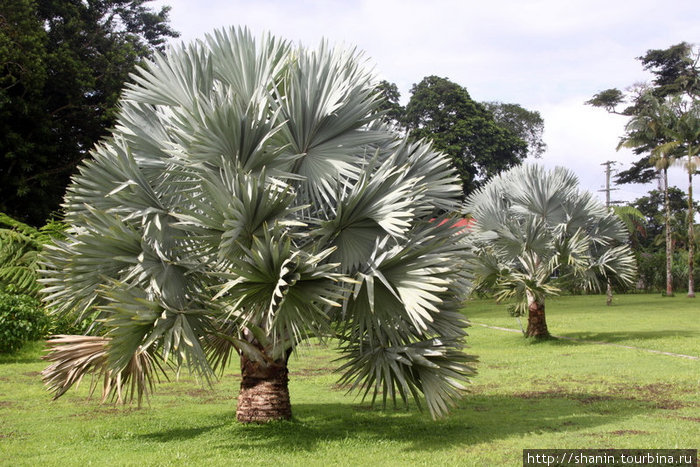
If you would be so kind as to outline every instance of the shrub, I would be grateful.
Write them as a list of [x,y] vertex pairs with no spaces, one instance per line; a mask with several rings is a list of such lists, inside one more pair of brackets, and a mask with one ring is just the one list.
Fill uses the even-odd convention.
[[45,313],[39,301],[31,296],[0,292],[0,353],[6,353],[18,350],[26,342],[44,337],[49,331],[51,324],[51,320]]
[[16,220],[0,212],[0,290],[10,293],[36,296],[40,286],[37,280],[38,256],[44,245],[54,238],[62,237],[65,227],[64,223],[50,219],[46,225],[38,229]]

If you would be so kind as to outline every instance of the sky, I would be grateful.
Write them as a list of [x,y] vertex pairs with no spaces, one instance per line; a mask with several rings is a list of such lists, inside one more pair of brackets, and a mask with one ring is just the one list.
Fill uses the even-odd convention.
[[[539,111],[545,122],[544,140],[548,148],[538,162],[548,167],[563,166],[576,172],[583,188],[596,193],[603,201],[605,181],[603,161],[616,161],[615,169],[624,170],[637,158],[628,150],[615,151],[627,119],[584,104],[597,92],[614,87],[621,89],[652,79],[636,58],[650,49],[662,49],[681,42],[700,43],[700,2],[696,0],[429,0],[204,0],[155,0],[151,6],[170,5],[171,26],[182,34],[178,42],[202,38],[213,29],[228,26],[246,26],[256,34],[267,32],[314,48],[324,37],[332,43],[358,47],[367,54],[379,78],[395,83],[400,89],[402,104],[409,100],[411,86],[430,74],[444,77],[465,87],[474,100],[516,103],[530,110]],[[630,201],[645,194],[656,185],[618,185],[611,196],[613,200]],[[686,191],[688,175],[679,167],[670,170],[670,183]]]

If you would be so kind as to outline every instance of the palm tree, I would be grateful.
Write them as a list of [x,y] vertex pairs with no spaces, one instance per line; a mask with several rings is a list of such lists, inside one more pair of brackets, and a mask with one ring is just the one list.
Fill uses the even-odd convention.
[[537,165],[525,165],[509,170],[494,178],[485,186],[468,197],[465,210],[476,219],[471,229],[470,239],[475,252],[474,260],[475,290],[493,292],[499,301],[514,300],[513,310],[516,315],[528,314],[527,337],[544,338],[549,337],[545,314],[545,298],[560,291],[559,284],[570,282],[589,290],[597,290],[609,280],[623,284],[630,284],[635,274],[635,261],[626,243],[627,231],[617,216],[586,192],[579,192],[577,178],[569,171],[559,167],[550,172]]
[[207,382],[238,353],[242,376],[236,416],[242,423],[291,418],[287,364],[294,350],[310,338],[337,339],[342,350],[341,383],[382,400],[424,396],[431,415],[442,416],[462,393],[476,359],[462,352],[466,323],[460,309],[467,287],[465,234],[446,223],[434,221],[459,207],[460,185],[446,157],[423,142],[411,143],[379,121],[376,81],[358,52],[322,45],[314,51],[268,36],[256,41],[246,29],[219,30],[202,41],[172,49],[139,72],[123,95],[118,122],[110,137],[97,146],[73,180],[65,199],[65,221],[70,225],[66,239],[49,246],[43,257],[45,301],[58,312],[94,320],[87,336],[59,336],[53,340],[44,379],[58,397],[89,372],[103,377],[103,398],[129,399],[146,397],[166,366],[186,367]]
[[688,174],[688,214],[687,218],[688,228],[688,292],[687,297],[695,298],[694,285],[694,254],[695,238],[694,231],[693,176],[700,165],[700,113],[700,101],[694,100],[688,102],[677,96],[665,99],[664,104],[668,107],[669,121],[666,129],[669,141],[654,148],[654,154],[665,156],[676,154],[675,163],[684,167]]
[[671,227],[671,218],[668,191],[668,170],[675,162],[677,153],[666,147],[669,141],[668,130],[674,119],[673,111],[667,106],[648,89],[642,89],[635,101],[636,110],[630,118],[625,127],[625,134],[617,148],[624,147],[633,148],[638,151],[648,150],[651,154],[650,160],[660,174],[664,195],[665,229],[666,263],[666,296],[673,296],[673,284],[672,267],[673,247]]

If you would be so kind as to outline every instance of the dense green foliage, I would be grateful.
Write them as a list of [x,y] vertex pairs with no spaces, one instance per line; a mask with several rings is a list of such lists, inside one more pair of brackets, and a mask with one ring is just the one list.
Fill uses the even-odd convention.
[[433,142],[436,147],[449,155],[460,176],[464,193],[468,194],[481,184],[485,179],[519,163],[527,156],[538,158],[547,148],[542,139],[544,123],[539,112],[528,110],[517,104],[494,102],[479,103],[473,100],[465,88],[444,78],[429,76],[413,86],[410,100],[406,107],[400,105],[400,94],[396,85],[385,81],[380,82],[377,88],[382,100],[378,109],[384,112],[385,120],[408,132],[414,138],[425,138]]
[[530,111],[517,104],[512,103],[492,102],[485,102],[484,105],[488,111],[492,114],[496,123],[503,128],[507,129],[512,133],[528,144],[527,157],[538,158],[546,151],[546,145],[542,139],[544,130],[544,121],[538,111]]
[[440,150],[448,154],[459,174],[464,194],[472,193],[486,179],[520,163],[527,157],[528,144],[509,129],[499,125],[484,105],[473,100],[465,88],[444,78],[430,75],[412,87],[410,100],[406,107],[403,122],[413,137],[429,139]]
[[[657,295],[626,295],[618,297],[613,307],[605,307],[605,296],[558,297],[550,300],[549,317],[557,334],[585,341],[554,340],[535,344],[522,340],[517,334],[475,325],[470,330],[470,343],[480,352],[480,372],[466,397],[448,418],[436,422],[415,410],[372,410],[369,404],[345,396],[332,371],[335,350],[317,345],[302,350],[290,360],[291,395],[295,409],[294,421],[256,426],[232,423],[231,394],[237,392],[238,370],[231,368],[212,389],[205,389],[187,373],[179,381],[163,382],[145,408],[98,406],[86,402],[90,382],[58,401],[49,401],[37,373],[43,368],[42,347],[37,345],[12,356],[0,355],[0,463],[16,466],[72,466],[125,464],[235,466],[264,465],[317,466],[340,465],[411,465],[522,466],[523,448],[585,447],[590,448],[697,448],[698,411],[697,380],[699,361],[594,343],[598,341],[700,356],[700,323],[697,319],[697,304],[682,298],[663,299]],[[472,322],[517,329],[517,323],[499,306],[486,301],[469,301],[467,309]]]
[[[651,190],[648,195],[635,200],[630,204],[644,215],[644,227],[631,233],[630,243],[638,262],[639,286],[645,290],[654,291],[660,291],[665,289],[665,253],[664,249],[665,239],[664,202],[663,192],[656,190]],[[683,288],[687,286],[689,277],[688,264],[688,232],[685,227],[687,220],[687,197],[683,191],[675,187],[670,187],[668,193],[670,212],[671,239],[673,243],[672,267],[673,285],[674,290]],[[700,256],[697,252],[699,246],[696,238],[695,259],[696,268],[700,267]],[[695,285],[700,285],[700,278],[695,277]],[[700,205],[696,203],[696,210],[700,209]]]
[[[650,190],[647,195],[634,200],[629,204],[641,212],[644,217],[644,230],[633,232],[631,240],[632,244],[636,249],[650,251],[663,247],[664,241],[664,193],[659,190]],[[668,195],[671,218],[671,236],[675,248],[687,249],[687,234],[686,223],[687,195],[680,189],[676,187],[669,187]],[[700,207],[697,202],[696,206]]]
[[342,381],[372,397],[407,400],[424,392],[430,412],[441,416],[462,393],[474,358],[462,352],[466,322],[458,310],[469,288],[464,259],[469,255],[462,232],[434,219],[459,207],[461,190],[448,158],[424,142],[412,142],[380,121],[375,81],[356,53],[324,44],[314,51],[268,36],[256,41],[247,30],[227,29],[187,46],[174,48],[142,70],[122,98],[117,124],[110,139],[97,146],[67,191],[65,221],[70,225],[67,238],[45,249],[45,300],[64,314],[77,313],[94,321],[94,339],[82,339],[83,346],[57,345],[51,355],[63,355],[61,348],[78,353],[93,348],[96,365],[87,368],[68,351],[48,373],[53,388],[60,396],[85,372],[105,374],[111,391],[128,390],[129,378],[139,382],[139,397],[147,388],[140,377],[158,369],[152,360],[187,366],[206,381],[237,352],[260,366],[285,365],[289,354],[309,337],[336,338],[342,343]]
[[140,61],[162,47],[166,38],[178,36],[168,26],[168,6],[155,13],[144,5],[152,0],[99,0],[87,2],[76,0],[4,0],[0,5],[0,136],[0,210],[19,220],[36,226],[43,225],[50,213],[57,209],[71,175],[92,146],[107,133],[106,129],[114,123],[117,101],[124,83]]
[[53,239],[62,236],[65,225],[60,222],[51,220],[45,225],[38,229],[18,221],[0,212],[0,289],[12,293],[30,294],[35,297],[40,287],[38,280],[38,256],[44,245]]
[[405,112],[404,107],[400,105],[400,94],[397,85],[384,80],[377,85],[377,90],[381,97],[378,109],[384,113],[384,117],[386,121],[392,124],[400,126]]
[[47,335],[51,326],[49,317],[44,313],[43,308],[38,299],[26,295],[10,294],[0,291],[0,353],[13,352],[22,347],[26,342],[39,339]]

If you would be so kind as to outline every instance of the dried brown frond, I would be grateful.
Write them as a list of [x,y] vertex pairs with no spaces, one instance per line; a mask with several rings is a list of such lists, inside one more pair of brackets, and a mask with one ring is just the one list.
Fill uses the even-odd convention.
[[101,399],[103,403],[108,399],[122,403],[133,400],[136,395],[139,408],[145,395],[147,399],[149,392],[153,392],[155,382],[159,380],[159,372],[167,378],[161,365],[149,351],[140,351],[134,354],[124,369],[118,371],[108,368],[108,355],[107,350],[111,339],[107,337],[74,335],[57,335],[48,340],[48,354],[41,358],[52,363],[42,371],[42,379],[50,391],[54,392],[54,400],[61,396],[74,385],[79,385],[83,377],[89,373],[95,376],[92,381],[90,395],[92,395],[97,385],[96,381],[102,378],[102,395]]

